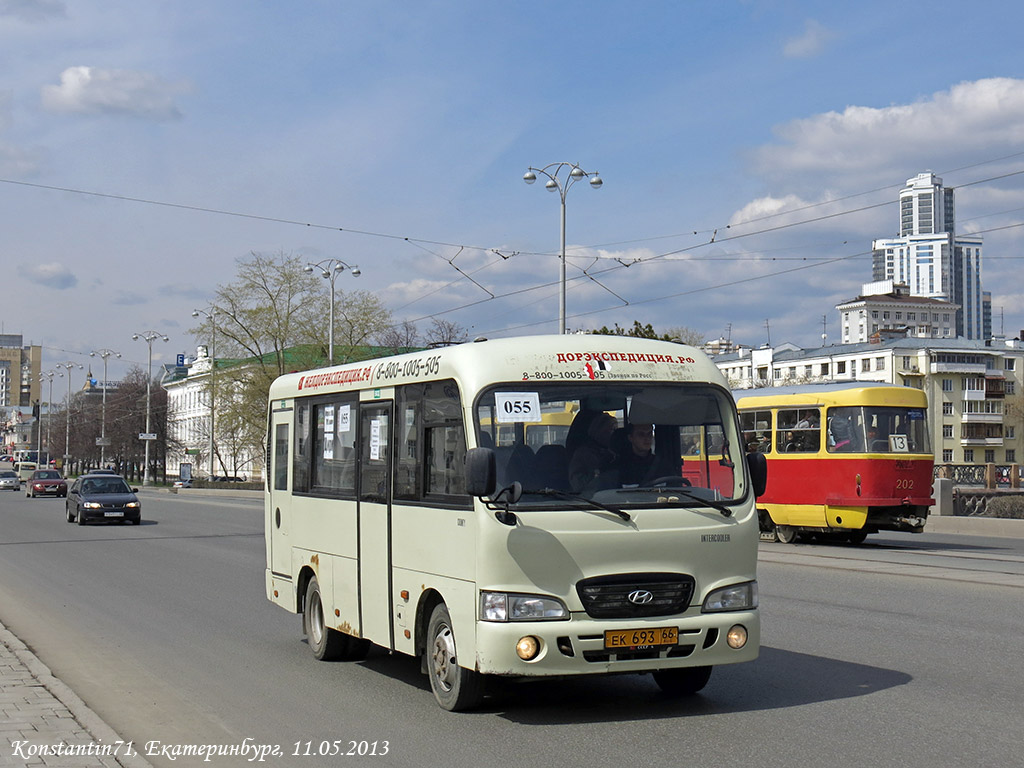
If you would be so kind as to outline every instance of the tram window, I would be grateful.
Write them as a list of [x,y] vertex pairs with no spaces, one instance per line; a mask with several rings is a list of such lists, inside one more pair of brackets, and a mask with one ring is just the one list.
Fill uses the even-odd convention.
[[772,449],[771,434],[771,411],[744,411],[739,414],[740,424],[746,451],[753,452],[770,453]]
[[818,409],[814,408],[810,409],[798,409],[778,410],[777,417],[776,445],[779,452],[817,452],[820,447],[820,417]]

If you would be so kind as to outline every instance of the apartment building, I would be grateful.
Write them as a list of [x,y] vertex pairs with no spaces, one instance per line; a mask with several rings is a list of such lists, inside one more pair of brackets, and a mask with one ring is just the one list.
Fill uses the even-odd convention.
[[1024,458],[1024,340],[993,340],[991,344],[963,339],[930,339],[907,337],[805,350],[789,344],[774,348],[746,349],[713,358],[733,389],[824,381],[879,381],[926,390],[929,402],[930,433],[937,463],[970,464],[1013,464]]

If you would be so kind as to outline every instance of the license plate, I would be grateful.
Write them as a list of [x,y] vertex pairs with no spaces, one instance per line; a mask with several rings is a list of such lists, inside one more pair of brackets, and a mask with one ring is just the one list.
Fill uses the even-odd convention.
[[104,513],[104,517],[123,517],[124,513],[121,511],[108,511]]
[[654,628],[615,630],[605,632],[604,639],[605,649],[611,650],[618,649],[626,649],[633,650],[672,646],[678,644],[678,627],[655,627]]

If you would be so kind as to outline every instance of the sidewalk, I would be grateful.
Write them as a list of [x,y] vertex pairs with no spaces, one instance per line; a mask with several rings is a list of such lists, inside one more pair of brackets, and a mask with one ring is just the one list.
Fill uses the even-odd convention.
[[137,754],[139,745],[132,745],[130,757],[124,741],[91,710],[69,687],[53,676],[52,672],[0,622],[0,733],[3,737],[0,744],[0,766],[64,766],[70,768],[146,768],[150,764]]

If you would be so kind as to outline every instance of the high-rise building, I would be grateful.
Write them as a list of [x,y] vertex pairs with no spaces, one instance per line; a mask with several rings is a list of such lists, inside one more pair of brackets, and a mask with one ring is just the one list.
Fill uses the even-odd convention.
[[981,280],[982,240],[981,236],[957,236],[955,230],[955,212],[954,189],[943,187],[942,180],[929,171],[907,180],[907,185],[900,193],[900,225],[898,238],[873,240],[872,277],[874,281],[890,280],[908,285],[910,295],[949,301],[959,306],[956,316],[956,336],[982,341],[991,327],[990,303],[984,300]]
[[23,346],[22,336],[13,334],[0,334],[0,406],[31,406],[39,397],[40,385],[38,381],[41,363],[41,347],[35,345]]

